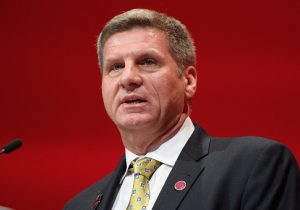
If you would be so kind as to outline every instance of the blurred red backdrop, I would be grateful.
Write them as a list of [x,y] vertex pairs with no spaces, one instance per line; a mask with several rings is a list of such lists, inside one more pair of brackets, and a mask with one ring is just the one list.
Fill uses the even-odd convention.
[[147,0],[77,1],[64,0],[56,1],[18,0],[0,0],[0,7],[0,146],[19,136],[25,144],[21,149],[9,155],[0,155],[0,205],[7,206],[20,210],[32,210],[36,209],[51,210],[61,209],[66,201],[79,191],[95,182],[114,168],[122,155],[123,149],[117,130],[105,113],[101,99],[101,79],[97,64],[95,40],[105,22],[114,15],[131,8],[152,8],[176,17],[186,24],[196,41],[198,58],[199,83],[197,95],[193,103],[192,119],[202,125],[213,136],[224,136],[258,135],[277,140],[287,145],[292,150],[299,163],[300,157],[299,109],[300,105],[299,91],[300,61],[300,0],[277,1],[265,0],[244,1],[236,0],[196,1]]

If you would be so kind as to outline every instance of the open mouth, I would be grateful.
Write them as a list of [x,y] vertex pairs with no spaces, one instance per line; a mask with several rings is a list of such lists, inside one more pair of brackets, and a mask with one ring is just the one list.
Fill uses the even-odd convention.
[[123,103],[130,104],[137,104],[146,102],[146,100],[140,99],[131,99],[127,100]]

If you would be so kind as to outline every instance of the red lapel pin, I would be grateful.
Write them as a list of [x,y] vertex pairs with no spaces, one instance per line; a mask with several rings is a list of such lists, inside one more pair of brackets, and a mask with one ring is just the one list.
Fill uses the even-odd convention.
[[97,195],[97,196],[94,202],[93,201],[92,210],[96,210],[100,204],[102,200],[103,194],[101,194]]
[[182,180],[178,181],[177,181],[174,186],[175,190],[180,191],[185,189],[186,187],[186,182]]

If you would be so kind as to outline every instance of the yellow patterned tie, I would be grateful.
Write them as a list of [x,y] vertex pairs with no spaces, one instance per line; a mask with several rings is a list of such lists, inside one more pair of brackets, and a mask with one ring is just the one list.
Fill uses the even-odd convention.
[[151,177],[156,170],[161,164],[160,162],[150,158],[144,158],[136,161],[132,161],[131,164],[133,166],[134,172],[134,179],[133,188],[129,204],[127,210],[146,210],[150,197],[149,185],[149,181]]

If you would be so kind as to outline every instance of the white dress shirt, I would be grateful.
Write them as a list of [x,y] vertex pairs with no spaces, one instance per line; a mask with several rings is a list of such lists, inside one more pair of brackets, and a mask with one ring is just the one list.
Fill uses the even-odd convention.
[[125,172],[123,177],[120,182],[121,186],[113,206],[112,210],[126,210],[130,200],[133,185],[134,177],[133,173],[128,170],[130,165],[131,161],[145,157],[152,158],[161,162],[162,164],[156,171],[152,176],[149,183],[150,195],[150,199],[148,205],[147,210],[151,210],[164,184],[176,161],[181,151],[192,134],[195,128],[190,118],[188,116],[187,118],[178,132],[171,138],[167,141],[160,145],[156,150],[149,152],[144,156],[138,156],[125,148],[125,152],[127,168]]

